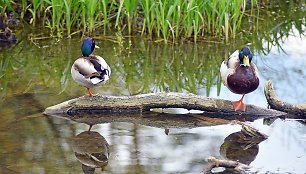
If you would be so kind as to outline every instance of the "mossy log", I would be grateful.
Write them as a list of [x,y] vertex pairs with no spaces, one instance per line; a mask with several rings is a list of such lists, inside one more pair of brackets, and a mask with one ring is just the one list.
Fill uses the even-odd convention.
[[189,110],[199,110],[204,112],[201,114],[197,114],[197,116],[202,116],[214,118],[219,118],[229,120],[241,120],[252,121],[261,118],[283,117],[284,118],[295,118],[304,119],[306,111],[306,104],[294,105],[281,101],[276,95],[271,81],[268,81],[265,86],[265,94],[268,102],[271,107],[271,109],[264,108],[252,105],[247,105],[247,108],[245,112],[235,111],[231,102],[232,101],[226,100],[206,97],[189,93],[163,92],[143,94],[132,96],[107,96],[99,94],[92,97],[84,96],[67,101],[47,108],[43,113],[47,115],[61,115],[65,114],[70,115],[95,113],[96,114],[123,114],[123,113],[127,114],[150,112],[151,109],[158,108],[183,108]]
[[169,92],[170,93],[162,92],[158,93],[144,94],[132,96],[107,96],[99,95],[92,97],[85,96],[70,100],[48,108],[45,110],[44,114],[51,115],[55,115],[66,114],[70,115],[92,113],[115,113],[119,114],[128,113],[139,113],[148,112],[152,109],[157,108],[184,108],[190,110],[199,110],[203,111],[203,114],[196,114],[199,116],[201,115],[207,117],[220,118],[230,120],[238,119],[251,121],[260,118],[279,117],[283,116],[286,117],[286,113],[270,109],[263,108],[248,104],[246,112],[235,112],[231,103],[231,101],[204,97],[199,95],[179,93]]
[[277,96],[273,86],[273,84],[271,80],[270,80],[266,82],[264,90],[265,95],[268,103],[271,109],[273,109],[288,113],[292,115],[295,115],[296,118],[305,119],[306,119],[306,103],[300,104],[293,104],[287,103],[287,102],[282,100]]

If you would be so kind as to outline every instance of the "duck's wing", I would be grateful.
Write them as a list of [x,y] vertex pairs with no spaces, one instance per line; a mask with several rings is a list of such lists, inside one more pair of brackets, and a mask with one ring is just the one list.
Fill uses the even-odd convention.
[[251,61],[251,66],[254,70],[256,77],[259,78],[259,74],[260,76],[259,71],[260,70],[258,70],[256,65],[252,62]]
[[[101,65],[101,64],[100,60],[94,57],[90,57],[86,58],[81,58],[77,59],[73,65],[73,68],[82,75],[85,79],[90,80],[92,84],[97,84],[108,80],[110,72],[108,70],[104,69],[103,68],[104,65]],[[105,61],[101,63],[106,63]]]
[[223,82],[227,87],[227,79],[228,75],[232,74],[239,65],[239,52],[237,49],[235,52],[231,54],[229,58],[225,60],[221,63],[220,72]]
[[239,65],[239,50],[235,50],[237,51],[233,52],[227,60],[227,64],[228,68],[232,69],[236,69]]
[[229,69],[226,62],[224,60],[221,64],[220,71],[221,77],[224,84],[225,85],[227,86],[227,78],[230,73],[233,72],[232,69]]
[[[94,56],[93,59],[92,58],[94,64],[95,64],[95,66],[98,72],[99,71],[107,70],[106,75],[110,76],[111,72],[111,70],[109,66],[104,59],[100,56]],[[94,62],[98,62],[96,63],[94,63]]]
[[92,63],[86,58],[80,58],[76,60],[73,65],[73,68],[77,71],[83,76],[86,78],[88,78],[92,76],[93,74],[97,73],[97,72]]
[[110,74],[111,74],[111,70],[110,68],[104,59],[100,56],[91,55],[89,59],[89,60],[93,65],[98,74],[100,75],[96,76],[98,75],[93,76],[96,78],[91,78],[93,83],[98,83],[109,80]]

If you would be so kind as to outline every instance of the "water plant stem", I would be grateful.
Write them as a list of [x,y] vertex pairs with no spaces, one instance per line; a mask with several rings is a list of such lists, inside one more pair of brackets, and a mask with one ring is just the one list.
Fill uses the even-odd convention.
[[[96,30],[103,30],[104,35],[108,31],[118,30],[123,32],[127,31],[128,34],[138,33],[151,38],[156,37],[165,41],[174,40],[185,38],[197,41],[200,36],[209,35],[223,37],[227,40],[231,37],[235,37],[240,28],[242,17],[246,14],[245,7],[245,0],[226,0],[222,1],[216,0],[189,0],[191,1],[179,0],[168,1],[160,0],[156,1],[150,0],[123,0],[119,1],[109,0],[49,0],[43,0],[23,1],[19,2],[9,1],[1,1],[1,7],[12,7],[5,10],[10,11],[21,12],[20,18],[24,18],[33,26],[42,21],[50,30],[51,34],[55,33],[59,38],[63,34],[68,36],[72,33],[81,29],[85,32],[92,33]],[[255,8],[258,0],[249,0]],[[110,16],[115,16],[115,21],[110,18]],[[28,20],[26,16],[30,16]]]

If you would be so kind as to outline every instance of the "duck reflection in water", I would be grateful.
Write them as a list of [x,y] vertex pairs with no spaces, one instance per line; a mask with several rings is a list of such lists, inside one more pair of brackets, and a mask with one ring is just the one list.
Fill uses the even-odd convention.
[[71,144],[76,157],[82,164],[82,169],[85,174],[92,174],[94,173],[96,168],[100,168],[103,170],[106,165],[108,164],[109,154],[109,145],[105,138],[100,134],[98,132],[92,131],[86,131],[79,134],[72,138]]
[[259,148],[258,144],[266,139],[259,137],[252,137],[246,134],[241,131],[230,134],[230,135],[224,139],[224,143],[221,145],[220,149],[220,153],[223,158],[235,161],[239,161],[241,163],[248,165],[253,161],[254,161],[258,153],[259,149]]

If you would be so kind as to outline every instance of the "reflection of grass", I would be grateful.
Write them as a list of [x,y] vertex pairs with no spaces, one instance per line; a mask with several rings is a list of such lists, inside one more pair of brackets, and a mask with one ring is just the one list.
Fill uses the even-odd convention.
[[[178,46],[168,46],[151,43],[140,42],[139,44],[133,45],[134,49],[136,47],[138,48],[131,51],[127,45],[128,51],[119,53],[118,56],[120,60],[117,61],[124,67],[120,68],[127,88],[131,94],[152,92],[155,91],[164,91],[166,87],[169,87],[171,91],[188,91],[196,94],[200,88],[207,88],[207,95],[208,95],[211,87],[216,84],[219,72],[219,64],[223,57],[225,50],[220,50],[218,55],[213,48],[210,52],[208,47],[203,49],[203,46],[185,44]],[[139,42],[131,42],[135,44]]]
[[303,1],[295,1],[291,0],[286,3],[280,3],[272,1],[263,10],[259,10],[261,15],[258,17],[262,20],[256,21],[256,18],[250,18],[249,23],[244,22],[243,25],[249,25],[251,29],[244,32],[241,38],[247,42],[252,43],[256,50],[264,54],[268,54],[273,46],[277,46],[281,50],[281,45],[283,40],[287,38],[292,32],[293,28],[297,29],[299,34],[305,35],[306,27],[305,9],[303,9]]
[[[2,83],[0,84],[2,97],[6,93],[10,95],[18,93],[22,93],[32,91],[35,89],[41,89],[42,87],[51,86],[58,88],[60,93],[62,87],[62,90],[67,87],[66,79],[67,75],[70,71],[70,66],[68,72],[67,65],[69,62],[68,58],[72,56],[71,54],[72,52],[66,49],[68,47],[61,47],[54,45],[53,49],[45,48],[38,48],[32,44],[21,42],[21,43],[14,48],[15,49],[4,50],[0,58],[0,68],[1,76],[0,78]],[[59,56],[55,58],[55,56]],[[66,73],[65,75],[63,71]]]
[[[218,69],[224,50],[218,52],[221,54],[215,54],[216,50],[207,52],[202,46],[193,45],[167,46],[162,44],[148,43],[137,40],[135,41],[121,43],[122,47],[114,50],[110,42],[103,42],[100,46],[105,48],[96,50],[96,54],[104,56],[112,68],[112,76],[110,82],[100,88],[96,89],[97,92],[108,91],[115,94],[125,94],[128,90],[130,94],[143,93],[157,91],[164,91],[168,85],[171,91],[187,91],[197,93],[200,88],[207,88],[207,95],[211,86],[217,84]],[[5,50],[0,59],[1,84],[1,91],[2,99],[5,99],[4,94],[10,95],[18,93],[31,92],[45,92],[46,87],[50,87],[59,93],[63,92],[83,95],[85,91],[84,87],[80,87],[71,79],[70,70],[72,62],[79,56],[78,52],[72,50],[79,50],[79,44],[72,44],[63,42],[58,45],[50,45],[50,47],[40,48],[32,44],[22,42],[13,49],[9,50]],[[36,45],[44,45],[42,42]]]

